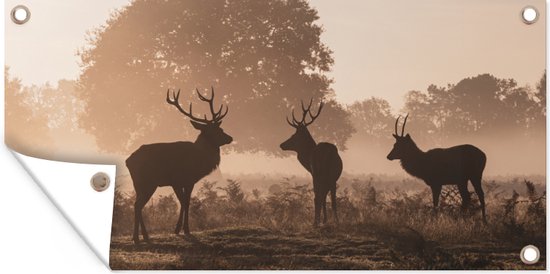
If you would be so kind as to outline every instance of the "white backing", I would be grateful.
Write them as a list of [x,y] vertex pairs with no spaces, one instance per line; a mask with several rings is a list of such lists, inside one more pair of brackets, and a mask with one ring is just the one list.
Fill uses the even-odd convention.
[[[11,151],[58,209],[79,234],[97,256],[108,266],[109,260],[110,241],[113,209],[116,165],[81,164],[51,161],[27,156]],[[102,192],[95,191],[90,184],[90,179],[98,172],[105,172],[111,179],[110,187]]]

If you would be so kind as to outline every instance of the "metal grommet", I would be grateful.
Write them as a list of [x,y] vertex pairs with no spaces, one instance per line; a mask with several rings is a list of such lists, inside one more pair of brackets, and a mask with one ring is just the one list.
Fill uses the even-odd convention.
[[98,172],[91,178],[90,183],[93,189],[97,191],[97,192],[101,192],[109,188],[110,183],[110,179],[108,175],[106,173],[102,172]]
[[520,257],[523,263],[529,265],[534,264],[538,262],[540,258],[540,252],[538,248],[536,246],[532,245],[527,245],[522,249],[520,253]]
[[26,6],[22,5],[17,5],[19,6],[14,7],[11,12],[11,18],[13,22],[19,25],[20,25],[24,24],[30,20],[31,15],[30,11]]
[[527,6],[523,8],[520,15],[523,22],[528,25],[533,24],[537,21],[539,17],[539,13],[537,9],[535,7],[531,6]]

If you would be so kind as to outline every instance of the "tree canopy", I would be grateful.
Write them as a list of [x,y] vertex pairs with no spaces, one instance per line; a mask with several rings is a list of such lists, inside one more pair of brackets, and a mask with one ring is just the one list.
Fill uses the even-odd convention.
[[229,112],[222,127],[237,141],[231,147],[236,151],[262,151],[272,154],[280,154],[279,144],[293,131],[286,123],[285,118],[293,107],[299,107],[300,100],[317,102],[324,100],[326,105],[319,119],[310,127],[316,139],[336,143],[342,150],[353,131],[346,111],[335,100],[330,87],[332,82],[326,75],[333,65],[330,49],[319,40],[323,28],[316,23],[319,15],[305,0],[277,0],[267,1],[245,0],[135,0],[128,6],[114,13],[104,26],[89,33],[89,44],[79,52],[83,71],[79,80],[79,97],[87,104],[80,120],[81,126],[95,136],[100,149],[112,152],[126,153],[145,143],[193,138],[196,133],[187,120],[165,102],[166,90],[182,88],[182,105],[187,106],[183,101],[192,101],[197,113],[205,113],[206,109],[197,99],[193,91],[196,87],[202,91],[214,86],[217,102],[229,105]]
[[407,128],[421,137],[426,137],[440,141],[449,139],[455,136],[481,135],[489,136],[500,133],[513,131],[525,134],[545,127],[539,122],[545,120],[545,92],[540,92],[541,86],[545,84],[545,74],[539,84],[538,91],[534,91],[528,86],[519,86],[514,79],[499,79],[489,74],[483,74],[477,76],[464,79],[455,84],[450,84],[446,87],[439,87],[432,85],[425,91],[410,91],[406,96],[406,102],[403,111],[409,113],[415,125],[414,129]]
[[348,110],[350,114],[352,123],[357,132],[357,137],[365,140],[371,143],[385,143],[380,141],[386,141],[393,139],[391,134],[392,132],[395,119],[389,102],[383,99],[373,97],[362,101],[358,101],[349,106]]
[[[455,84],[449,84],[443,88],[432,84],[424,91],[412,90],[405,95],[405,106],[399,111],[402,115],[409,114],[409,121],[406,131],[412,133],[416,139],[422,139],[438,144],[463,138],[465,136],[489,137],[500,134],[518,133],[518,135],[544,137],[546,118],[546,72],[534,88],[527,86],[520,86],[512,79],[500,79],[488,74],[484,74],[464,79]],[[385,144],[393,142],[391,135],[394,131],[396,118],[389,103],[385,100],[380,98],[370,98],[365,100],[355,102],[347,108],[353,126],[357,131],[356,137],[368,143]]]
[[48,122],[47,117],[40,112],[41,105],[35,105],[30,98],[30,92],[21,85],[21,81],[17,78],[12,78],[6,66],[4,75],[5,85],[5,142],[7,146],[22,154],[37,156],[43,156],[51,153],[51,144],[53,141],[49,133]]

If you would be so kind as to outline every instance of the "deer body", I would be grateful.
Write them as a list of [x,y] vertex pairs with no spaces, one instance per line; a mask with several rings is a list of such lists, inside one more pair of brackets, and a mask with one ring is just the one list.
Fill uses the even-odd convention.
[[192,113],[192,106],[189,107],[189,112],[182,109],[178,102],[179,94],[173,94],[174,99],[170,99],[168,95],[166,99],[168,103],[177,107],[183,114],[191,119],[191,123],[200,133],[195,142],[160,143],[144,145],[130,155],[126,161],[133,183],[136,194],[136,199],[134,209],[135,218],[133,239],[135,243],[139,243],[139,231],[140,225],[144,240],[149,241],[142,215],[143,208],[155,191],[157,187],[168,186],[172,187],[180,203],[180,211],[175,231],[177,235],[183,229],[185,234],[190,234],[188,217],[191,195],[194,185],[217,168],[220,162],[220,147],[232,142],[232,137],[228,135],[220,128],[221,120],[227,114],[227,110],[222,114],[222,108],[216,113],[213,108],[214,92],[212,88],[212,96],[209,100],[197,92],[200,99],[209,103],[213,118],[211,120],[194,117]]
[[143,187],[135,184],[141,182],[156,182],[155,187],[169,186],[180,187],[190,187],[217,168],[220,162],[220,152],[219,148],[209,148],[199,144],[191,142],[177,142],[173,143],[164,143],[143,145],[130,156],[126,162],[127,166],[131,171],[131,175],[139,179],[134,181],[134,187],[139,188]]
[[343,167],[343,163],[338,153],[337,147],[330,143],[322,142],[317,145],[313,151],[311,159],[311,165],[312,169],[310,172],[314,177],[314,188],[316,181],[322,184],[318,186],[321,191],[333,191],[335,195],[337,181],[341,175]]
[[319,193],[319,196],[326,196],[330,190],[335,196],[336,183],[342,172],[343,164],[335,145],[326,142],[322,142],[306,149],[297,151],[297,157],[302,166],[312,175],[315,194]]
[[462,199],[463,208],[466,209],[470,203],[470,194],[467,188],[468,181],[471,182],[478,197],[481,205],[483,221],[486,221],[484,194],[481,183],[483,173],[486,163],[486,155],[478,148],[472,145],[461,145],[448,148],[437,148],[425,152],[419,149],[409,134],[403,136],[406,117],[401,136],[397,135],[397,125],[398,119],[396,123],[396,132],[393,136],[397,139],[394,147],[387,157],[390,160],[400,160],[402,167],[409,174],[422,180],[431,188],[434,208],[438,207],[441,190],[443,185],[457,185]]
[[[281,149],[287,151],[293,151],[297,152],[297,157],[302,166],[312,175],[313,182],[315,214],[314,221],[314,226],[319,225],[321,209],[323,210],[323,223],[327,222],[326,203],[326,198],[329,192],[331,193],[332,208],[335,219],[338,220],[337,214],[336,195],[336,185],[337,181],[341,175],[343,167],[343,163],[335,145],[323,142],[317,144],[306,127],[317,118],[321,111],[323,105],[321,103],[317,115],[312,115],[310,111],[311,103],[307,109],[302,105],[304,115],[301,121],[296,120],[293,113],[293,122],[288,121],[290,125],[296,128],[296,132],[287,140],[280,145]],[[305,117],[308,113],[311,118],[311,122],[305,122]]]
[[401,164],[404,170],[411,175],[431,183],[440,182],[444,185],[457,185],[463,182],[480,175],[485,167],[486,156],[481,150],[474,146],[470,145],[461,145],[448,148],[440,148],[434,149],[424,152],[419,149],[419,153],[415,155],[401,159]]

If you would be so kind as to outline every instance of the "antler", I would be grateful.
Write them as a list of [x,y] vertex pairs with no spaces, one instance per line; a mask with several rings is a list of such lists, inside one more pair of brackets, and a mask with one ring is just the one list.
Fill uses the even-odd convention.
[[395,125],[395,135],[398,136],[398,124],[401,117],[401,116],[400,114],[396,120]]
[[308,113],[311,119],[311,121],[309,122],[304,123],[304,124],[306,127],[313,123],[319,116],[324,106],[324,103],[322,102],[320,102],[317,113],[318,114],[312,115],[310,108],[311,106],[311,101],[310,103],[310,107],[308,109]]
[[401,136],[404,136],[405,127],[409,114],[407,114],[404,120],[404,122],[402,128]]
[[227,105],[225,111],[222,115],[223,107],[223,103],[217,112],[214,111],[213,100],[214,102],[214,90],[212,86],[212,94],[210,98],[207,98],[204,96],[196,89],[197,94],[200,100],[203,101],[208,102],[212,116],[212,119],[207,119],[206,115],[205,113],[204,118],[195,117],[192,112],[192,103],[189,104],[189,112],[184,110],[179,103],[180,89],[177,93],[173,92],[172,93],[173,100],[170,96],[170,89],[168,89],[167,94],[166,100],[168,104],[175,106],[180,112],[194,121],[206,124],[218,123],[227,115],[228,111]]
[[[302,99],[301,104],[302,111],[303,113],[302,118],[299,122],[296,118],[294,112],[294,108],[292,111],[292,122],[287,118],[287,123],[293,127],[296,128],[299,126],[304,126],[306,127],[312,124],[319,116],[324,105],[324,103],[320,102],[318,110],[318,111],[314,116],[311,112],[311,107],[313,102],[313,98],[311,98],[308,107],[306,108]],[[312,121],[306,122],[306,116],[308,116],[308,114],[311,120]]]
[[228,108],[226,105],[226,110],[222,115],[223,105],[224,104],[220,105],[220,109],[216,112],[214,110],[213,102],[215,94],[214,89],[215,88],[211,87],[211,91],[212,93],[210,99],[209,99],[204,96],[196,89],[197,94],[200,100],[204,101],[209,103],[210,110],[212,115],[212,122],[217,122],[221,121],[227,114],[228,112]]
[[[402,126],[402,131],[400,137],[404,136],[405,127],[409,114],[407,114],[404,120],[404,122]],[[401,115],[399,115],[395,123],[395,135],[398,136],[399,136],[398,133],[398,124],[401,117]]]

